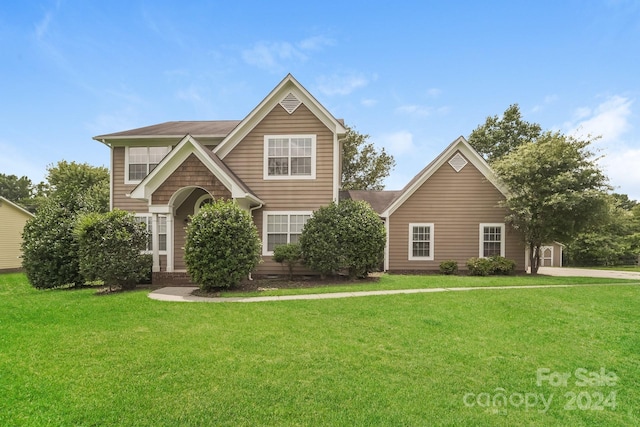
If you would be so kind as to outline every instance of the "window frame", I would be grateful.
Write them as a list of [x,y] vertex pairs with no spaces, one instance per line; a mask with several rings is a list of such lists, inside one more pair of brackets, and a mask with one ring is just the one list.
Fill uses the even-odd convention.
[[262,235],[262,254],[265,256],[273,256],[274,251],[268,251],[268,238],[269,234],[285,234],[281,232],[279,233],[269,233],[268,228],[268,217],[278,215],[287,215],[287,244],[291,242],[291,234],[301,234],[299,233],[291,233],[291,215],[308,215],[309,219],[314,213],[311,211],[263,211]]
[[479,223],[479,258],[487,258],[493,255],[485,256],[484,245],[487,242],[497,242],[494,240],[489,240],[485,241],[484,236],[485,232],[484,231],[486,227],[495,227],[500,228],[500,256],[505,258],[505,234],[506,230],[505,223]]
[[[152,236],[153,214],[149,213],[136,213],[134,216],[137,218],[145,218],[146,220],[147,230],[151,229],[148,242],[147,242],[146,249],[141,252],[147,254],[153,254],[153,248],[149,249],[151,243],[153,238]],[[158,220],[163,217],[165,220],[165,233],[159,233],[158,236],[165,235],[165,249],[158,248],[158,253],[161,255],[167,255],[168,237],[168,233],[169,233],[166,215],[158,215]],[[160,245],[160,237],[159,240],[159,247]]]
[[[430,261],[434,260],[434,237],[435,233],[434,228],[434,223],[409,223],[408,230],[408,260],[413,261]],[[429,227],[429,235],[430,237],[428,241],[429,245],[429,256],[418,256],[414,255],[413,249],[413,245],[415,242],[413,238],[413,233],[414,227]]]
[[[290,134],[286,135],[264,135],[263,150],[263,179],[268,180],[307,180],[316,178],[316,160],[317,138],[317,134]],[[306,156],[302,157],[292,157],[290,144],[291,140],[296,138],[307,138],[311,139],[311,167],[309,175],[292,175],[291,169],[292,158],[306,158]],[[287,158],[288,160],[288,171],[287,175],[269,175],[269,141],[275,139],[288,139],[289,146]]]
[[156,166],[171,152],[172,146],[167,146],[161,145],[157,146],[129,146],[125,147],[125,159],[124,184],[139,184],[144,178],[138,180],[134,179],[130,179],[130,149],[135,148],[142,148],[146,149],[146,163],[145,163],[147,172],[145,178],[151,171],[149,170],[150,150],[152,148],[166,148],[167,150],[162,159],[156,165]]

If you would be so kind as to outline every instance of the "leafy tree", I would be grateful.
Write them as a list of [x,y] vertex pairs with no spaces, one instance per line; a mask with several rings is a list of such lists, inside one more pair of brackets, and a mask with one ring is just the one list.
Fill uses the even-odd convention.
[[288,268],[289,280],[292,280],[293,276],[293,270],[296,264],[302,261],[302,254],[300,246],[298,243],[290,243],[276,246],[274,250],[273,260],[279,263],[286,264]]
[[361,277],[366,277],[368,273],[378,268],[383,259],[386,236],[384,225],[368,203],[362,201],[344,200],[337,204],[333,202],[318,209],[306,223],[300,239],[304,262],[310,268],[323,274],[334,274],[346,268],[350,278]]
[[46,182],[40,192],[46,197],[55,197],[72,211],[77,212],[81,210],[93,212],[107,212],[109,208],[109,172],[107,168],[93,166],[86,163],[67,162],[63,160],[58,162],[55,166],[51,165],[47,168]]
[[185,260],[190,277],[204,290],[229,287],[236,285],[256,267],[260,260],[260,252],[261,244],[257,230],[248,212],[243,210],[233,201],[218,200],[213,203],[206,205],[193,217],[187,229],[185,248]]
[[392,156],[387,153],[383,147],[379,152],[372,143],[367,142],[369,135],[359,133],[352,128],[347,126],[347,134],[343,141],[342,174],[342,188],[346,190],[380,190],[384,189],[383,180],[388,176],[390,171],[395,165],[395,161]]
[[50,198],[39,208],[35,217],[28,220],[24,227],[22,247],[23,256],[22,263],[29,281],[37,289],[61,287],[67,285],[78,285],[82,283],[82,278],[79,271],[78,252],[78,245],[73,233],[75,222],[75,213],[55,198]]
[[501,181],[510,190],[503,205],[508,209],[506,221],[521,232],[530,250],[531,273],[536,275],[539,265],[539,250],[543,243],[555,241],[568,241],[574,236],[602,218],[606,213],[606,199],[604,193],[608,189],[607,180],[589,149],[592,140],[579,140],[559,133],[545,132],[534,142],[524,142],[510,152],[494,162],[492,166]]
[[80,272],[86,281],[102,280],[110,289],[115,286],[120,286],[124,289],[132,288],[137,283],[149,275],[152,265],[151,257],[141,253],[146,247],[148,233],[145,226],[136,221],[134,215],[118,209],[107,213],[91,213],[80,216],[76,222],[75,233],[79,247],[79,264]]
[[22,200],[29,199],[32,195],[33,189],[33,185],[30,179],[25,176],[19,178],[15,175],[0,174],[0,196],[1,196],[15,203],[21,203]]
[[542,134],[542,130],[539,124],[526,122],[522,118],[518,104],[513,104],[503,113],[502,117],[494,116],[487,117],[485,123],[479,126],[470,133],[469,140],[470,145],[488,161],[492,162],[511,152],[524,143],[536,141]]

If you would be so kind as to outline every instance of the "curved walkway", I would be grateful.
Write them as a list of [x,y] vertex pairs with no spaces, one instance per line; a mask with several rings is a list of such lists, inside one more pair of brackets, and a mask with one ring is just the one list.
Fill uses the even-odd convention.
[[640,286],[640,273],[599,270],[593,270],[562,268],[550,268],[546,267],[539,270],[540,274],[556,276],[574,276],[606,278],[638,279],[638,283],[597,284],[591,285],[580,284],[570,285],[540,285],[518,286],[472,287],[444,288],[432,288],[372,291],[345,292],[275,296],[239,297],[218,297],[214,298],[193,296],[192,293],[197,287],[166,287],[151,292],[148,297],[156,300],[180,302],[207,302],[211,303],[232,302],[255,302],[301,300],[314,300],[385,295],[468,291],[523,289],[554,288],[584,287],[589,286]]

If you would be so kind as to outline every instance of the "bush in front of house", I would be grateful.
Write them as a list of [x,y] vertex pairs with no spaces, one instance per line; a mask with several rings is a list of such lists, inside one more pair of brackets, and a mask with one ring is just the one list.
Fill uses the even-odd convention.
[[439,266],[440,272],[442,274],[448,275],[452,275],[456,273],[458,270],[458,265],[457,261],[453,260],[446,260],[441,262]]
[[185,248],[185,260],[188,272],[192,280],[204,290],[211,290],[217,288],[228,288],[236,285],[254,269],[260,261],[261,244],[257,230],[248,212],[242,209],[232,201],[218,200],[213,203],[203,206],[197,214],[193,216],[187,230]]
[[27,221],[23,230],[22,253],[22,266],[31,285],[38,289],[55,288],[70,285],[81,285],[82,277],[80,273],[78,255],[78,245],[73,233],[75,222],[75,214],[58,199],[53,197],[46,200],[38,209],[35,216]]
[[378,269],[383,259],[386,240],[386,231],[383,223],[368,203],[362,201],[344,200],[338,203],[333,202],[317,210],[304,226],[300,241],[304,262],[307,266],[323,275],[335,274],[345,269],[350,278],[362,278],[367,276],[369,272]]
[[302,252],[299,243],[290,243],[276,246],[274,250],[273,259],[274,261],[282,264],[288,266],[289,280],[292,280],[293,276],[293,269],[302,259]]
[[111,290],[115,285],[124,289],[131,289],[142,280],[147,277],[152,265],[151,256],[142,253],[145,249],[148,238],[148,234],[145,225],[135,220],[134,215],[121,210],[116,209],[111,212],[105,213],[91,213],[79,216],[74,231],[79,247],[79,262],[80,272],[86,281],[103,281]]
[[470,275],[477,276],[500,275],[507,275],[512,274],[515,270],[515,261],[499,256],[493,256],[488,258],[470,258],[467,262],[467,268]]

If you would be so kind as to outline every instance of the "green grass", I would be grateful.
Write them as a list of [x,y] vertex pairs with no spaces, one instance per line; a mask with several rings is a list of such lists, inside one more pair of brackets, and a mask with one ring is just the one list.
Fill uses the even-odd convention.
[[[316,294],[340,292],[371,291],[405,289],[441,288],[478,287],[515,286],[542,285],[578,285],[612,283],[625,283],[638,282],[637,280],[577,277],[533,276],[529,275],[511,276],[494,276],[486,277],[431,275],[397,275],[383,274],[378,282],[364,282],[360,284],[330,285],[305,288],[285,288],[274,290],[246,292],[231,291],[221,291],[220,296],[226,297],[277,296],[287,295]],[[264,287],[268,288],[272,287],[266,282]]]
[[[313,301],[298,301],[245,304],[168,303],[148,299],[147,290],[99,296],[92,289],[40,291],[30,288],[21,274],[0,275],[0,425],[134,425],[138,426],[267,425],[546,425],[640,425],[640,337],[636,331],[640,320],[640,286],[624,286],[400,295]],[[603,367],[620,379],[614,387],[577,387],[572,377],[566,387],[536,386],[536,369],[545,367],[555,372],[573,372],[582,367],[593,373]],[[466,393],[495,395],[497,389],[511,396],[530,393],[555,394],[548,412],[512,405],[500,408],[468,407],[462,401]],[[616,391],[616,410],[565,410],[566,392],[610,393]]]
[[622,266],[610,266],[588,267],[579,267],[582,268],[601,270],[622,271],[636,272],[640,272],[640,266],[620,265]]

